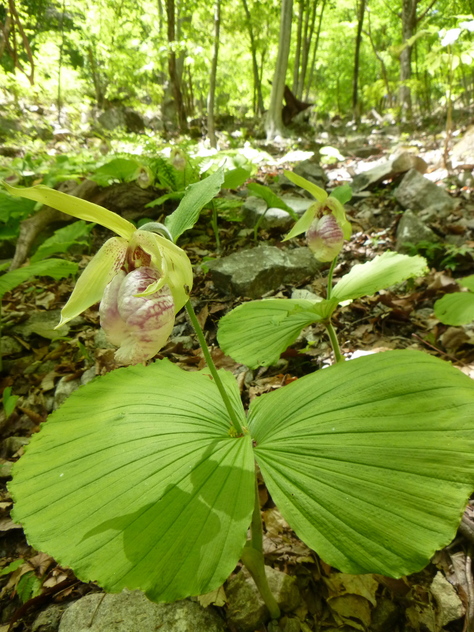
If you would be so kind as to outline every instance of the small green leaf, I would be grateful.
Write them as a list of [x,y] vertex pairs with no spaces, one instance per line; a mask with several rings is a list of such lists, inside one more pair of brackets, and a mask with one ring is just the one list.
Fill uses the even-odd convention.
[[345,184],[335,188],[331,193],[329,197],[334,197],[343,205],[350,201],[352,197],[352,189],[349,184]]
[[78,270],[78,266],[76,263],[60,259],[47,259],[30,264],[31,265],[7,272],[0,277],[0,297],[3,297],[5,293],[13,289],[20,284],[35,276],[49,276],[57,280],[63,278],[76,274]]
[[284,387],[253,400],[249,413],[249,428],[254,441],[256,458],[271,496],[284,517],[300,538],[329,564],[346,573],[375,573],[398,577],[423,569],[435,551],[449,543],[454,536],[467,501],[474,487],[474,382],[447,363],[417,351],[391,351],[341,363],[304,377]]
[[21,558],[14,561],[2,569],[0,571],[0,577],[11,573],[18,569],[24,562],[25,560]]
[[88,224],[81,220],[56,230],[53,235],[42,243],[30,260],[33,263],[47,258],[54,254],[65,252],[74,245],[88,245],[87,237],[95,224]]
[[142,166],[135,160],[123,158],[114,158],[114,159],[98,168],[94,174],[90,176],[90,179],[95,181],[101,186],[108,186],[112,181],[129,182],[137,179],[140,174]]
[[[250,436],[233,437],[229,415],[214,381],[204,372],[186,372],[166,360],[146,366],[138,365],[117,370],[98,378],[76,391],[33,437],[23,456],[14,466],[10,489],[15,501],[14,520],[23,524],[30,545],[51,555],[61,564],[72,567],[78,577],[86,581],[95,580],[109,592],[141,589],[154,601],[171,601],[209,592],[220,586],[234,569],[245,543],[253,509],[255,493],[255,471]],[[229,372],[220,371],[235,412],[243,419],[244,413],[236,380]]]
[[224,181],[222,185],[222,189],[236,189],[246,182],[251,175],[249,170],[242,167],[239,167],[226,171]]
[[30,571],[21,576],[17,586],[17,593],[22,603],[25,603],[29,600],[41,594],[42,583],[40,579],[35,575],[33,571]]
[[298,215],[277,195],[268,187],[257,183],[249,183],[247,187],[249,191],[258,197],[264,199],[268,206],[268,208],[278,208],[286,211],[295,221],[298,220]]
[[361,297],[367,295],[371,295],[380,290],[410,278],[424,276],[427,272],[426,260],[419,256],[412,257],[389,251],[363,264],[356,265],[335,286],[332,296],[340,302]]
[[312,183],[303,177],[298,175],[293,172],[288,171],[284,171],[284,175],[292,182],[301,188],[307,191],[320,203],[324,203],[328,196],[328,194],[323,189]]
[[457,293],[447,294],[434,303],[434,311],[437,318],[444,323],[453,326],[460,326],[474,321],[474,293],[468,292],[455,292]]
[[163,195],[149,203],[145,205],[145,208],[149,208],[162,205],[165,202],[169,200],[180,200],[184,197],[185,191],[173,191]]
[[313,323],[326,319],[337,305],[337,301],[316,301],[297,299],[266,299],[264,300],[245,303],[234,309],[220,320],[218,331],[218,341],[223,351],[235,360],[252,368],[260,366],[268,366],[277,362],[280,356],[298,337],[303,328]]
[[12,414],[16,406],[19,396],[12,395],[12,388],[9,386],[4,389],[2,397],[5,416],[7,418]]
[[224,173],[222,169],[218,169],[217,171],[206,178],[194,184],[191,184],[186,190],[185,194],[178,207],[173,213],[166,218],[165,223],[175,242],[183,232],[193,227],[199,217],[202,208],[212,200],[219,192],[224,179]]

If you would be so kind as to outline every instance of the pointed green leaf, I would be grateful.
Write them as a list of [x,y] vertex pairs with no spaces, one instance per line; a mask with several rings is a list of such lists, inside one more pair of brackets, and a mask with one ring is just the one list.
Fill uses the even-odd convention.
[[411,257],[388,251],[363,264],[355,265],[339,282],[335,287],[332,296],[340,302],[361,297],[367,295],[371,295],[380,290],[410,278],[419,277],[424,275],[428,272],[425,258],[418,256]]
[[[195,372],[185,372],[165,360],[146,367],[139,365],[117,370],[93,381],[73,394],[32,439],[23,457],[15,464],[11,489],[15,502],[14,520],[23,524],[29,542],[38,549],[50,553],[60,564],[72,567],[79,578],[86,581],[95,580],[109,592],[118,592],[124,588],[141,589],[153,600],[170,601],[209,592],[222,584],[235,567],[245,543],[254,503],[255,475],[250,436],[231,438],[229,417],[215,384],[207,374]],[[237,385],[232,375],[222,372],[227,389],[237,413],[244,416]]]
[[274,193],[269,187],[255,183],[249,183],[247,187],[249,191],[266,202],[269,208],[278,208],[286,211],[295,221],[298,220],[298,216],[293,209],[286,204],[283,199]]
[[474,488],[474,382],[447,363],[417,351],[392,351],[345,362],[307,376],[253,401],[249,415],[249,427],[256,446],[256,458],[272,498],[297,535],[328,563],[346,573],[376,573],[398,577],[422,569],[436,550],[446,545],[453,538],[470,493]]
[[38,248],[34,254],[30,259],[31,262],[39,261],[58,253],[65,252],[74,245],[87,245],[88,241],[87,237],[95,224],[89,224],[80,220],[57,230],[52,236],[44,241]]
[[224,179],[224,173],[222,169],[218,169],[216,172],[200,181],[190,185],[186,190],[184,196],[176,210],[166,218],[165,223],[175,242],[183,232],[193,227],[199,217],[202,208],[212,200],[219,192]]
[[79,219],[98,223],[116,233],[125,239],[129,239],[135,230],[135,226],[120,216],[98,205],[65,193],[60,192],[43,185],[39,185],[27,188],[21,188],[13,187],[2,181],[3,185],[12,196],[23,197],[40,202]]
[[456,326],[467,324],[474,321],[474,293],[468,292],[455,292],[457,293],[447,294],[436,302],[434,306],[434,311],[437,318],[442,322],[449,325]]
[[328,195],[323,189],[312,183],[303,177],[298,175],[293,172],[288,171],[284,171],[284,175],[292,182],[301,188],[309,192],[318,202],[323,203],[327,199]]
[[0,297],[20,284],[35,276],[49,276],[57,280],[63,278],[73,275],[78,272],[78,266],[76,263],[60,259],[46,259],[12,271],[7,272],[0,277]]
[[280,356],[297,338],[304,327],[327,318],[337,305],[337,301],[317,301],[294,299],[267,299],[242,304],[222,318],[219,323],[218,336],[219,344],[223,351],[235,360],[253,368],[274,364]]
[[242,167],[236,167],[236,168],[226,171],[224,181],[222,185],[222,189],[236,189],[246,182],[251,175],[249,170]]
[[349,184],[345,184],[334,188],[329,197],[334,197],[343,205],[350,201],[352,197],[353,191],[352,193],[352,189]]

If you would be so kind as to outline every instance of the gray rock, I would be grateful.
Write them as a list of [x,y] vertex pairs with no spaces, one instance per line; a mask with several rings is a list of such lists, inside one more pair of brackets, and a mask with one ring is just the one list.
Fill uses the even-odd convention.
[[404,177],[399,186],[395,192],[395,198],[403,208],[413,211],[419,211],[431,207],[435,208],[438,212],[438,217],[447,217],[456,206],[455,200],[445,191],[432,182],[425,178],[415,169],[411,169]]
[[0,479],[3,479],[10,478],[13,465],[13,462],[9,461],[4,461],[6,462],[0,463]]
[[462,617],[465,612],[463,605],[454,587],[448,581],[441,572],[438,571],[432,582],[430,589],[437,603],[437,623],[442,627]]
[[60,320],[60,309],[42,312],[40,311],[32,313],[28,320],[12,327],[11,331],[27,339],[35,334],[48,339],[52,340],[59,337],[67,335],[70,329],[68,324],[64,325],[59,329],[55,329]]
[[259,298],[268,292],[275,290],[282,284],[299,284],[309,277],[314,275],[321,265],[314,257],[308,248],[298,248],[290,250],[281,250],[275,247],[265,245],[261,245],[255,248],[238,252],[217,260],[207,263],[213,281],[216,287],[225,293],[237,296],[247,296],[251,298]]
[[[250,227],[254,227],[258,222],[260,228],[264,229],[277,228],[288,229],[296,222],[287,211],[277,208],[267,208],[266,202],[262,199],[255,196],[249,196],[242,208],[242,215],[245,224]],[[295,196],[286,196],[282,198],[287,205],[299,216],[303,215],[307,208],[315,202],[307,198],[299,198]]]
[[408,171],[414,169],[422,174],[426,172],[427,168],[427,164],[423,159],[408,152],[403,152],[394,159],[380,164],[355,176],[351,184],[354,191],[360,191],[371,188],[385,180],[390,179]]
[[143,131],[145,127],[144,121],[140,115],[132,109],[128,108],[113,107],[103,112],[98,118],[98,123],[104,128],[110,131],[121,127],[125,128],[127,132],[137,133]]
[[21,448],[29,443],[29,438],[27,437],[11,436],[2,441],[1,446],[1,450],[0,454],[2,458],[8,458],[12,456],[21,449]]
[[66,605],[52,604],[45,609],[35,620],[32,626],[32,632],[57,632],[58,630],[61,618],[66,608]]
[[401,253],[405,253],[409,251],[409,247],[405,246],[406,243],[416,244],[422,241],[426,241],[432,243],[436,243],[441,241],[439,237],[428,227],[415,214],[410,211],[406,211],[399,223],[396,234],[397,238],[396,245],[396,250]]
[[170,604],[154,603],[148,600],[144,594],[139,591],[124,591],[118,594],[90,594],[75,602],[64,612],[59,628],[59,632],[154,632],[159,629],[165,632],[225,632],[224,623],[213,610],[203,608],[197,603],[189,601],[180,601]]
[[453,146],[451,154],[452,161],[454,166],[462,165],[465,166],[474,166],[474,126],[471,126],[457,143]]
[[55,391],[54,398],[53,410],[56,410],[81,384],[81,379],[70,379],[66,376],[61,378],[57,384]]
[[96,367],[92,366],[83,373],[80,379],[81,386],[82,385],[84,385],[88,383],[93,380],[96,376]]
[[13,354],[21,353],[25,348],[14,338],[10,336],[1,336],[1,350],[2,356],[15,355]]
[[[227,614],[228,621],[234,625],[242,632],[253,632],[269,619],[270,615],[256,586],[248,571],[244,568],[241,572],[230,579],[226,584],[226,593],[229,603]],[[282,612],[290,612],[296,609],[300,604],[301,598],[295,578],[270,567],[266,566],[265,570],[270,588]]]

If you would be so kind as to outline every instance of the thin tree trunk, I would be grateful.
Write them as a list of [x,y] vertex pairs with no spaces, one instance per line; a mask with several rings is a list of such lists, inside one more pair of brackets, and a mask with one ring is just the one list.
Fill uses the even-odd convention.
[[402,0],[402,40],[404,47],[400,55],[400,81],[401,83],[399,91],[400,114],[402,120],[407,120],[412,118],[412,103],[410,81],[412,74],[411,63],[412,49],[412,45],[406,45],[406,42],[412,38],[415,33],[417,23],[416,12],[418,0]]
[[214,116],[215,96],[217,70],[219,47],[221,12],[221,0],[216,0],[214,10],[214,43],[210,77],[210,82],[208,98],[208,114],[207,118],[208,132],[211,147],[216,148],[217,142],[215,131],[215,120]]
[[296,46],[293,73],[292,91],[297,97],[298,86],[300,82],[300,63],[302,43],[303,20],[303,16],[305,9],[305,0],[298,0],[299,11],[298,15],[297,30]]
[[324,12],[327,0],[323,0],[321,6],[318,24],[318,28],[315,41],[311,63],[310,77],[306,88],[305,97],[304,101],[308,101],[309,97],[309,93],[313,83],[314,79],[316,60],[321,30],[323,17]]
[[311,10],[311,17],[310,14],[310,5],[307,6],[307,18],[305,22],[304,36],[303,41],[302,53],[301,70],[296,95],[299,99],[303,100],[303,94],[306,78],[308,66],[309,54],[314,34],[317,7],[318,5],[318,0],[313,0],[313,4]]
[[168,42],[169,49],[168,56],[168,65],[171,87],[177,113],[179,130],[183,133],[187,131],[187,122],[180,82],[177,71],[176,54],[174,47],[176,41],[175,32],[175,5],[174,0],[167,0],[166,6],[167,10]]
[[268,140],[272,140],[277,135],[283,133],[282,112],[282,105],[286,76],[291,38],[292,11],[293,7],[293,0],[282,0],[281,6],[280,29],[279,45],[277,58],[271,93],[270,105],[265,124],[266,135]]
[[360,52],[362,37],[362,31],[366,4],[366,0],[359,0],[360,2],[358,9],[358,22],[356,38],[354,62],[353,83],[352,106],[354,119],[358,125],[360,121],[360,110],[358,102],[358,84],[359,70]]
[[386,65],[383,58],[379,53],[375,45],[372,34],[370,18],[370,10],[367,10],[368,19],[367,23],[368,29],[366,33],[365,33],[368,37],[370,43],[374,54],[376,58],[380,64],[382,76],[384,82],[385,88],[387,94],[388,106],[392,108],[393,102],[394,102],[387,71]]
[[252,61],[252,66],[254,86],[254,101],[253,106],[255,115],[259,115],[263,113],[264,109],[261,87],[261,82],[257,59],[257,49],[252,24],[250,11],[248,5],[247,0],[242,0],[243,5],[246,17],[246,24],[249,35]]

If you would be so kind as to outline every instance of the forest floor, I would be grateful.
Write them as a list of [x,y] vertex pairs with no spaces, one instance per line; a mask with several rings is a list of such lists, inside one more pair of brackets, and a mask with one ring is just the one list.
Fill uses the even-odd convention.
[[[99,588],[79,582],[70,570],[59,567],[51,557],[28,546],[21,528],[8,517],[12,502],[7,486],[11,464],[20,457],[28,436],[38,431],[52,407],[58,382],[73,382],[94,367],[96,376],[113,369],[113,349],[97,347],[99,321],[97,305],[84,312],[80,325],[71,327],[66,337],[56,337],[51,329],[74,284],[70,279],[56,282],[44,278],[22,284],[5,296],[2,308],[2,326],[20,345],[15,354],[5,358],[1,389],[11,386],[20,399],[14,413],[0,418],[2,472],[0,498],[0,567],[17,568],[0,576],[0,631],[30,631],[40,612],[53,603],[65,604]],[[371,585],[376,599],[371,601],[366,581],[336,582],[338,573],[300,542],[279,514],[263,485],[260,490],[264,525],[266,563],[295,577],[303,599],[302,604],[282,621],[280,629],[309,631],[438,632],[467,632],[474,629],[474,591],[470,566],[474,539],[460,533],[450,545],[436,554],[429,566],[420,573],[397,580],[376,576],[363,576]],[[458,247],[450,250],[425,249],[431,271],[426,276],[354,302],[337,310],[334,321],[346,357],[392,349],[414,348],[449,361],[474,378],[474,329],[467,327],[447,327],[434,317],[433,303],[447,292],[458,289],[454,278],[474,273],[473,254]],[[243,301],[241,297],[233,298],[218,292],[201,262],[254,246],[253,233],[237,221],[220,221],[221,252],[217,253],[208,218],[205,213],[181,243],[197,268],[192,298],[217,366],[238,374],[244,402],[332,363],[332,351],[323,328],[311,325],[283,355],[277,365],[252,371],[224,355],[217,347],[216,332],[218,319]],[[355,232],[342,251],[335,273],[335,282],[354,264],[395,248],[396,230],[402,211],[392,195],[397,182],[389,180],[370,192],[370,196],[353,201],[346,207]],[[326,169],[332,185],[343,181],[369,164],[403,146],[416,153],[438,152],[441,165],[442,141],[421,136],[410,140],[393,137],[382,140],[375,155],[365,159],[352,156]],[[179,314],[173,336],[159,354],[189,371],[204,367],[202,354],[183,313]],[[440,168],[439,180],[460,203],[449,225],[456,226],[460,217],[473,217],[472,190],[457,173],[446,173]],[[69,255],[83,268],[106,237],[105,231],[96,226],[90,255],[79,252]],[[264,184],[272,183],[287,165],[262,165],[254,180]],[[315,278],[307,279],[301,288],[324,296],[327,270],[323,269]],[[284,234],[278,229],[259,231],[258,241],[278,246]],[[42,315],[43,330],[22,327],[35,314]],[[276,297],[290,297],[295,287],[283,286],[272,294]],[[218,607],[219,614],[226,619],[225,599]],[[267,151],[284,153],[285,148],[266,147]],[[469,235],[464,243],[467,249],[474,247]],[[474,507],[466,509],[468,517],[474,512]],[[370,215],[360,215],[369,206]]]

